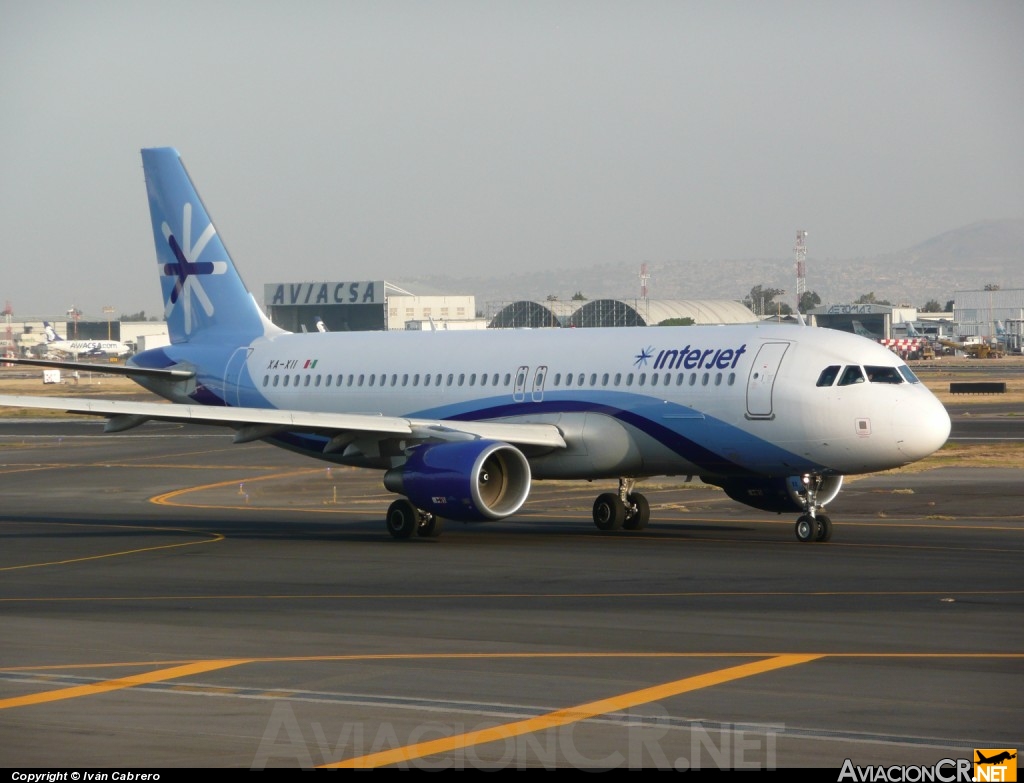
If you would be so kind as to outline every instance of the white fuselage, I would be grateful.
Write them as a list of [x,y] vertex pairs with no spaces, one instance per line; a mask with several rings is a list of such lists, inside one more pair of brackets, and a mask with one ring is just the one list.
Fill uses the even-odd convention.
[[[868,381],[866,368],[907,369],[898,356],[870,340],[832,330],[764,324],[708,327],[281,334],[258,340],[230,358],[224,378],[200,377],[200,382],[234,406],[448,419],[553,423],[564,431],[569,449],[530,460],[538,478],[747,472],[781,476],[817,472],[844,474],[871,472],[907,464],[935,451],[948,437],[949,418],[939,401],[910,373],[886,383]],[[861,367],[863,383],[818,385],[821,374],[829,367]]]

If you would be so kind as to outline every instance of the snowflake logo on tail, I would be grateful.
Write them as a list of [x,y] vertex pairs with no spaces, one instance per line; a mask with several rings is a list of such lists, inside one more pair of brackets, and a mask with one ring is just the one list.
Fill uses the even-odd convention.
[[163,276],[176,278],[165,308],[166,319],[180,299],[183,307],[185,332],[191,334],[193,323],[193,303],[197,302],[208,317],[213,315],[214,307],[198,276],[203,275],[220,275],[226,273],[228,266],[227,261],[197,261],[209,242],[216,234],[215,227],[210,222],[195,243],[191,245],[192,229],[192,203],[184,203],[182,218],[182,242],[175,236],[166,222],[162,223],[162,232],[176,260],[172,263],[163,265]]

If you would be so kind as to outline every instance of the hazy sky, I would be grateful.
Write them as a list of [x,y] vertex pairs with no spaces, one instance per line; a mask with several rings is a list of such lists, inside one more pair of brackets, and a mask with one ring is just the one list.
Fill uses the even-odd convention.
[[640,262],[791,256],[796,229],[808,229],[808,260],[863,256],[898,250],[980,219],[1024,217],[1024,1],[806,2],[395,1],[195,2],[0,0],[0,301],[10,300],[16,316],[62,312],[73,306],[98,317],[106,304],[121,312],[162,311],[139,149],[165,145],[177,147],[244,278],[260,299],[266,281],[408,279],[434,273],[500,276],[512,271],[622,262],[631,281]]

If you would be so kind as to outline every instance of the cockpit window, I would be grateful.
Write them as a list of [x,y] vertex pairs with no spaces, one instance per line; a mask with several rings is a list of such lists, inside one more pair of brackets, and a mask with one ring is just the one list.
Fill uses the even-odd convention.
[[901,365],[898,369],[900,373],[908,383],[921,383],[920,379],[913,373],[909,366],[905,365]]
[[881,366],[865,366],[870,383],[880,383],[899,384],[903,382],[903,378],[895,367]]
[[858,383],[862,383],[866,380],[860,367],[855,365],[851,365],[846,367],[843,371],[838,385],[843,386],[852,385]]
[[832,386],[841,369],[839,365],[834,365],[825,368],[821,373],[817,381],[816,386],[821,387],[827,387]]

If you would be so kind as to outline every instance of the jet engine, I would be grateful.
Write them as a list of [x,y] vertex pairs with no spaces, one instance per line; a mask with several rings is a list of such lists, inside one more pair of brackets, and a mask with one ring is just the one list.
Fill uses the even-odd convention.
[[506,443],[487,440],[469,440],[416,446],[403,466],[388,471],[384,477],[384,485],[388,490],[404,495],[418,508],[447,519],[469,522],[500,519],[515,513],[527,499],[531,484],[531,471],[525,456],[517,449]]
[[[731,499],[749,506],[766,511],[781,512],[794,511],[801,512],[805,510],[806,487],[801,476],[767,478],[734,478],[702,477],[702,481],[720,486]],[[843,483],[843,475],[823,476],[815,498],[816,506],[825,506],[837,496]]]

